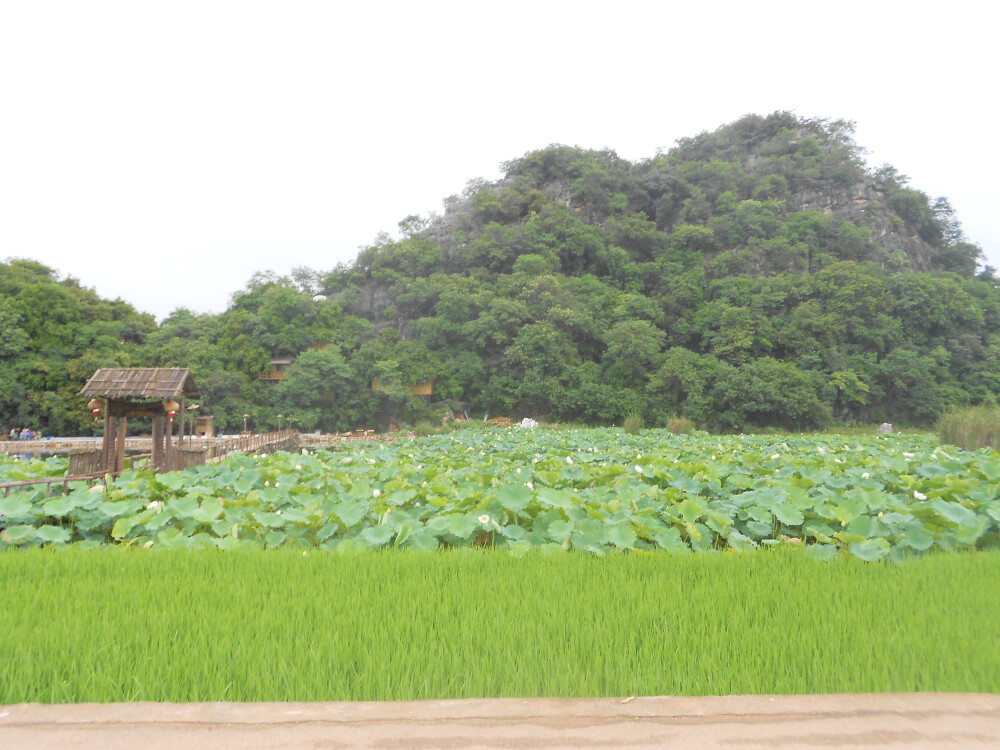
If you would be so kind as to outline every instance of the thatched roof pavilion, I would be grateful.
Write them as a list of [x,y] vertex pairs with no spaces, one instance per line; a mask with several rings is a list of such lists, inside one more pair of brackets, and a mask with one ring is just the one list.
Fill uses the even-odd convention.
[[119,401],[126,400],[174,399],[197,396],[198,390],[187,368],[103,368],[96,371],[83,388],[80,395]]
[[[120,472],[124,466],[126,423],[128,417],[153,417],[152,452],[151,462],[158,468],[172,469],[175,463],[171,441],[173,419],[176,414],[180,414],[180,437],[184,435],[185,398],[198,395],[197,388],[187,368],[103,368],[96,371],[80,392],[81,396],[104,400],[104,435],[100,463],[104,471]],[[178,399],[180,404],[170,403]]]

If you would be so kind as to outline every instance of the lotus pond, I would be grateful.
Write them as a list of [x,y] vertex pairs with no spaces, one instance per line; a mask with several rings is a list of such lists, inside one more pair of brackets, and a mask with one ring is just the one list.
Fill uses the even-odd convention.
[[[76,485],[69,494],[46,498],[43,486],[0,498],[0,547],[126,545],[157,548],[405,548],[424,550],[473,546],[503,548],[517,554],[536,548],[553,551],[580,550],[597,556],[627,550],[638,552],[741,551],[769,545],[804,544],[809,554],[823,559],[848,554],[865,560],[900,559],[929,551],[1000,548],[1000,453],[986,449],[974,453],[939,444],[932,435],[844,436],[818,434],[800,437],[677,435],[651,429],[635,436],[611,429],[564,431],[511,429],[462,429],[449,434],[389,443],[351,443],[338,450],[307,450],[263,456],[233,455],[219,463],[164,475],[141,470],[122,474],[109,487]],[[64,460],[16,461],[0,455],[0,482],[65,473]]]

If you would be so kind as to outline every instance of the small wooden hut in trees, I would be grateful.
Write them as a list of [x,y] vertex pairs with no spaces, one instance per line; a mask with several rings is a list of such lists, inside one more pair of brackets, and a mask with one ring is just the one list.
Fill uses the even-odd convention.
[[[197,388],[187,368],[152,368],[132,369],[104,368],[96,371],[81,391],[81,395],[92,399],[92,409],[101,408],[104,413],[104,437],[101,453],[101,470],[108,472],[120,472],[124,468],[126,425],[128,417],[152,417],[152,442],[151,463],[159,469],[171,470],[175,465],[174,450],[171,440],[175,415],[179,415],[179,434],[184,435],[185,399],[197,395]],[[93,403],[101,399],[105,402],[100,406]]]

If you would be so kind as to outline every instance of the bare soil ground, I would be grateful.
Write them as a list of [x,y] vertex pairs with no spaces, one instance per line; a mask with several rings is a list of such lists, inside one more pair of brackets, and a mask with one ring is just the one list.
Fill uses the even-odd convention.
[[462,749],[491,748],[827,748],[1000,748],[1000,694],[892,694],[788,696],[665,697],[602,699],[504,699],[367,703],[267,703],[0,705],[0,746],[1,750],[64,748],[115,750],[120,748],[244,750],[298,748]]

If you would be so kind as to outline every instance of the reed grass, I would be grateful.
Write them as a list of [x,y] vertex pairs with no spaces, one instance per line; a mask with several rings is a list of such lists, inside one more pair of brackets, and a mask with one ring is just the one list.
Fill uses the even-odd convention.
[[0,702],[408,700],[469,697],[766,694],[908,691],[1000,691],[1000,554],[932,555],[892,566],[841,558],[828,564],[809,559],[799,550],[761,550],[747,555],[552,556],[537,552],[518,558],[496,551],[340,554],[239,550],[230,553],[69,549],[9,550],[0,555],[0,582],[5,598],[0,613]]
[[666,420],[665,427],[669,433],[676,434],[689,434],[695,431],[695,426],[692,420],[686,417],[673,415]]
[[990,404],[951,410],[940,418],[935,428],[939,438],[942,442],[960,447],[967,450],[976,450],[986,447],[991,447],[1000,451],[1000,410],[995,401]]
[[645,426],[645,422],[641,412],[633,411],[626,416],[623,423],[623,430],[628,434],[635,435],[641,433]]

